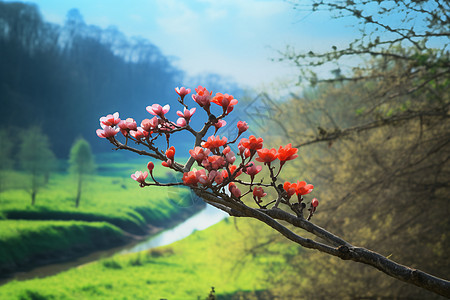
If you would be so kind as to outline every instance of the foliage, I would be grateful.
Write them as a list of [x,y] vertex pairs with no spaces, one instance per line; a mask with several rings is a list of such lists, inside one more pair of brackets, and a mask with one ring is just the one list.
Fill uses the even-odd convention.
[[[335,233],[378,252],[403,264],[426,270],[444,278],[449,278],[450,261],[444,250],[449,247],[448,196],[450,192],[448,186],[449,171],[448,158],[448,123],[438,118],[425,118],[391,126],[385,126],[353,134],[337,140],[331,140],[326,143],[312,143],[302,149],[304,160],[285,170],[286,181],[303,173],[315,179],[320,199],[324,206],[316,216],[316,222],[322,226],[335,228]],[[321,298],[334,297],[344,298],[359,297],[386,297],[433,298],[430,294],[390,280],[364,266],[350,264],[315,253],[308,252],[292,259],[297,275],[279,277],[268,270],[268,276],[274,280],[275,293],[281,297]],[[370,92],[371,82],[340,85],[319,85],[315,92],[305,93],[304,97],[296,97],[281,106],[285,118],[295,118],[296,122],[281,128],[276,125],[276,119],[269,125],[272,129],[274,143],[282,142],[276,132],[287,129],[286,134],[299,145],[316,139],[318,127],[329,128],[351,128],[359,123],[364,123],[365,117],[358,114],[358,110],[364,103],[361,99]],[[316,281],[314,285],[302,284],[290,279],[306,272]],[[312,269],[302,264],[305,259],[317,267]],[[300,127],[303,133],[300,137],[297,133]],[[340,275],[330,277],[330,273]]]
[[[273,116],[274,130],[282,131],[287,138],[297,140],[297,145],[313,147],[301,168],[333,189],[321,190],[322,201],[335,203],[318,215],[318,222],[338,228],[337,232],[408,265],[427,270],[445,278],[449,278],[450,260],[443,249],[450,247],[448,214],[449,178],[449,88],[449,1],[357,1],[313,1],[311,9],[315,11],[329,11],[336,17],[356,20],[361,34],[345,47],[332,47],[332,51],[301,53],[288,49],[284,58],[300,67],[303,76],[317,86],[309,93],[295,97],[281,109],[297,121],[295,126],[278,126],[278,116]],[[334,259],[308,254],[309,259],[320,267],[313,271],[318,278],[319,288],[302,285],[301,295],[307,297],[383,297],[432,298],[433,296],[407,286],[391,282],[361,266],[345,265]],[[288,285],[292,295],[300,295],[295,282],[281,280],[280,291]],[[323,75],[323,71],[337,65],[330,78]],[[340,272],[339,280],[329,280],[329,272]],[[306,7],[297,1],[294,8],[302,10]],[[324,141],[329,145],[315,145]],[[300,136],[295,133],[300,130],[304,133]]]

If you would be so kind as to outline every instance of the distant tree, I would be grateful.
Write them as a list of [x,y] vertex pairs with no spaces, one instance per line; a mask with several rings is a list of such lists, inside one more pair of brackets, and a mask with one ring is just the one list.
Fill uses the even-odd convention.
[[5,130],[0,130],[0,193],[3,189],[5,176],[4,175],[4,170],[7,170],[13,167],[13,161],[11,156],[13,147],[13,143],[10,138],[7,131]]
[[77,195],[75,201],[75,206],[79,207],[83,185],[86,175],[93,173],[95,169],[94,158],[92,153],[91,148],[88,142],[82,138],[78,138],[75,142],[72,147],[70,152],[69,165],[69,171],[76,176],[77,180]]
[[21,137],[21,142],[19,152],[19,159],[21,167],[30,175],[25,186],[29,191],[31,195],[31,205],[35,205],[36,196],[40,188],[44,186],[48,181],[49,175],[52,170],[54,170],[56,158],[49,146],[48,137],[43,133],[39,127],[32,127],[27,130],[23,131]]

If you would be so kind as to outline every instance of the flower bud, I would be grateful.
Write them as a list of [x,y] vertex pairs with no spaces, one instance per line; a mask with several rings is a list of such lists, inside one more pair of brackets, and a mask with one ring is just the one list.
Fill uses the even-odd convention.
[[147,167],[150,172],[151,174],[154,168],[154,164],[151,160],[147,165]]

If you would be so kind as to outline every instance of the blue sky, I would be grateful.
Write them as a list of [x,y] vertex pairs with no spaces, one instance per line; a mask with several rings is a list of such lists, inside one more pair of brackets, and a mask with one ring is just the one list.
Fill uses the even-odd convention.
[[191,75],[197,75],[206,72],[212,72],[231,77],[238,83],[255,88],[266,87],[274,82],[285,82],[292,83],[296,81],[297,70],[289,65],[269,60],[280,57],[278,51],[282,51],[288,45],[302,51],[330,49],[331,45],[341,45],[349,41],[355,30],[350,25],[351,20],[334,20],[324,13],[301,12],[294,10],[291,4],[281,0],[120,0],[36,0],[31,2],[37,4],[46,20],[62,24],[69,9],[78,8],[83,16],[86,23],[99,26],[103,28],[113,25],[129,36],[142,36],[160,48],[165,55],[176,57],[176,65]]

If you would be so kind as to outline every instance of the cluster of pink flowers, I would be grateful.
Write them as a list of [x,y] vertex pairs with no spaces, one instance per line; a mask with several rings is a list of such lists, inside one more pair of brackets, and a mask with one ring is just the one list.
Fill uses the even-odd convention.
[[[233,141],[224,136],[216,135],[217,131],[227,123],[222,119],[232,112],[238,101],[232,95],[219,93],[214,95],[204,87],[198,86],[191,98],[208,113],[209,120],[205,125],[207,129],[201,131],[206,133],[209,127],[215,128],[214,134],[199,142],[189,152],[192,161],[197,163],[199,169],[194,168],[190,169],[193,163],[189,163],[189,169],[183,172],[182,183],[194,189],[209,189],[221,194],[227,186],[229,194],[235,199],[240,199],[248,193],[252,193],[254,201],[259,205],[267,195],[264,189],[272,186],[280,194],[279,188],[275,184],[277,177],[285,163],[298,157],[298,149],[289,144],[285,146],[280,146],[278,150],[274,148],[263,148],[264,139],[251,135],[247,138],[242,138],[238,141],[239,137],[249,129],[248,123],[241,121],[237,122],[237,136]],[[119,130],[125,138],[149,147],[162,162],[163,166],[181,172],[180,164],[175,163],[175,146],[169,147],[169,138],[174,132],[186,129],[196,134],[200,134],[188,126],[196,111],[196,107],[189,109],[184,100],[191,90],[184,87],[174,89],[179,96],[179,102],[184,106],[183,111],[177,111],[178,120],[174,123],[167,118],[167,114],[170,110],[170,106],[155,104],[146,107],[147,112],[154,116],[150,119],[144,119],[139,126],[134,119],[128,118],[121,120],[118,112],[100,118],[100,128],[96,135],[120,146],[115,137]],[[299,203],[303,200],[302,196],[313,192],[314,186],[303,181],[298,181],[295,183],[285,182],[282,189],[284,198],[289,204],[289,198],[296,193]],[[142,186],[149,185],[162,185],[153,178],[154,163],[149,162],[147,167],[150,173],[138,171],[130,176]],[[261,172],[265,165],[269,170],[272,183],[263,184],[263,180],[259,183],[254,180],[257,174]],[[165,136],[168,144],[165,152],[158,151],[153,142],[160,136]],[[211,103],[216,104],[222,108],[221,116],[211,118]],[[319,203],[315,197],[311,202],[310,213],[314,212]],[[249,176],[250,182],[246,182],[236,178],[242,174]],[[275,167],[272,163],[278,159],[279,163],[278,172],[274,172]],[[155,183],[153,184],[145,182],[149,173]],[[238,153],[234,153],[230,146],[236,142]],[[241,187],[248,187],[248,191],[242,192]],[[254,162],[259,162],[263,165],[258,165]]]

